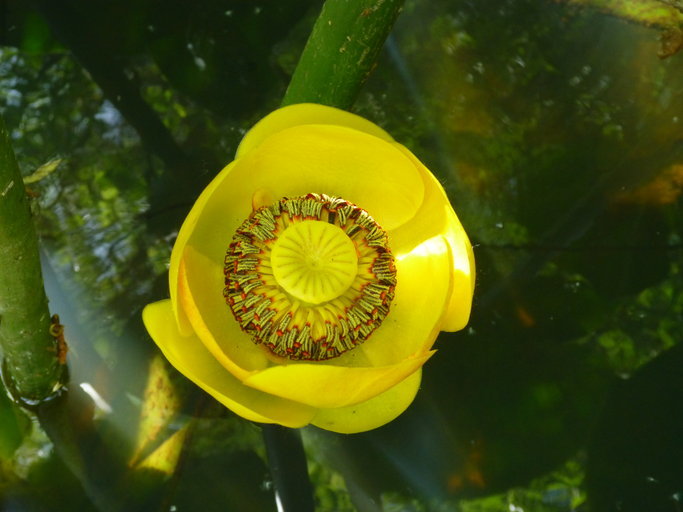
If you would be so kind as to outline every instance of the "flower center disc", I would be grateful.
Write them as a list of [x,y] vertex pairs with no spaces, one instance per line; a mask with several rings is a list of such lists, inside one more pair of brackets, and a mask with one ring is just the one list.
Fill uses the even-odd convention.
[[353,282],[357,274],[358,260],[354,244],[341,228],[323,221],[306,220],[289,226],[274,243],[271,254],[271,263],[274,277],[280,286],[292,296],[310,304],[320,304],[336,298],[344,292]]
[[296,360],[323,360],[338,356],[363,342],[378,328],[388,313],[396,285],[396,271],[386,234],[366,211],[343,199],[313,193],[305,196],[281,199],[274,204],[256,209],[238,228],[226,253],[224,297],[241,329],[250,335],[255,343],[264,345],[274,354]]

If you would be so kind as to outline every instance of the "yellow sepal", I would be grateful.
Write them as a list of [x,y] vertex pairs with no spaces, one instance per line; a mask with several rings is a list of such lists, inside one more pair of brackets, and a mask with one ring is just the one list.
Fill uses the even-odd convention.
[[441,185],[431,172],[406,148],[399,144],[395,144],[413,163],[421,174],[424,186],[424,201],[411,219],[388,233],[392,249],[398,253],[412,249],[416,242],[439,234],[443,236],[450,246],[452,258],[452,285],[449,299],[446,306],[443,321],[439,326],[439,330],[454,331],[462,329],[468,322],[471,310],[475,281],[475,263],[471,244]]
[[264,393],[244,385],[221,365],[206,349],[196,335],[184,336],[179,333],[169,299],[147,305],[143,311],[143,321],[152,338],[162,351],[164,355],[175,368],[216,399],[237,414],[252,421],[267,423],[277,423],[294,428],[308,424],[316,412],[314,408]]
[[427,352],[404,360],[391,366],[369,367],[344,367],[311,363],[278,365],[255,373],[245,379],[245,384],[261,391],[318,408],[337,408],[366,401],[394,386],[413,373],[425,363],[434,352]]
[[361,117],[346,111],[324,105],[308,103],[302,103],[281,108],[269,114],[252,127],[242,140],[238,148],[236,157],[242,156],[257,147],[264,140],[275,133],[294,126],[317,124],[324,124],[348,127],[380,138],[387,141],[394,140],[388,133],[373,123]]
[[451,258],[449,246],[443,236],[438,235],[413,248],[410,252],[396,255],[397,281],[395,296],[391,304],[389,313],[379,328],[357,350],[363,353],[371,366],[394,364],[406,358],[429,350],[439,332],[443,312],[451,293]]
[[388,423],[404,412],[413,401],[420,386],[422,369],[418,370],[398,384],[370,400],[353,405],[334,409],[320,409],[311,423],[321,428],[335,432],[346,434],[359,433],[377,428]]
[[204,345],[217,361],[239,379],[244,379],[255,371],[266,368],[269,361],[264,348],[255,345],[249,336],[240,328],[223,297],[223,268],[213,259],[209,259],[191,246],[187,246],[180,266],[179,281],[179,302],[185,312],[194,331]]
[[186,315],[182,309],[178,307],[178,283],[180,263],[187,243],[194,230],[205,204],[209,200],[216,189],[227,178],[234,165],[234,161],[222,170],[202,192],[183,223],[176,239],[171,255],[169,267],[169,287],[171,302],[175,318],[178,324],[179,331],[184,335],[189,335],[192,330]]

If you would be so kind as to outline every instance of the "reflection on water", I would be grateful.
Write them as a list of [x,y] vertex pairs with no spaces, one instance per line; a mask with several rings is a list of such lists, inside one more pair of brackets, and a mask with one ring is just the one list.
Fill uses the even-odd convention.
[[[681,339],[683,335],[682,225],[681,221],[683,85],[679,53],[660,60],[660,21],[648,25],[575,2],[408,0],[384,55],[355,107],[409,146],[438,175],[475,246],[479,278],[472,321],[464,332],[440,335],[415,404],[395,422],[366,434],[343,436],[308,428],[304,435],[318,510],[511,511],[680,511],[683,492]],[[202,186],[229,160],[245,128],[278,103],[316,11],[317,2],[283,2],[276,7],[219,0],[203,1],[200,9],[175,0],[160,7],[150,1],[103,5],[73,0],[70,17],[57,17],[49,9],[10,4],[6,46],[0,50],[0,105],[25,175],[57,157],[62,165],[30,187],[44,251],[44,277],[52,308],[66,327],[72,385],[64,402],[39,413],[51,423],[51,443],[27,415],[0,398],[0,510],[196,510],[199,496],[204,510],[276,510],[259,428],[233,416],[163,363],[141,326],[140,306],[167,296],[166,265],[180,222]],[[142,101],[148,106],[143,114],[130,106]]]

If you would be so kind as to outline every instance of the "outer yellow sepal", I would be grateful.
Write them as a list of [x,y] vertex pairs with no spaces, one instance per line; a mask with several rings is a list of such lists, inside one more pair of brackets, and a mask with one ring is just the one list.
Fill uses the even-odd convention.
[[394,365],[378,367],[343,367],[308,363],[291,365],[278,365],[252,375],[244,381],[247,385],[268,393],[286,398],[318,408],[333,408],[346,406],[369,400],[400,382],[418,369],[432,356],[433,352],[428,352],[404,360]]
[[407,409],[414,399],[420,386],[422,369],[419,369],[395,386],[369,400],[353,405],[332,409],[321,409],[312,420],[312,424],[324,429],[340,433],[351,434],[371,430],[390,422]]
[[317,411],[310,407],[263,393],[244,385],[215,360],[195,335],[184,337],[178,331],[169,301],[165,300],[148,305],[143,311],[143,321],[149,333],[172,365],[179,371],[238,415],[253,421],[267,423],[277,423],[291,427],[300,427],[309,423]]
[[288,106],[274,111],[255,125],[245,136],[238,147],[236,155],[237,158],[251,151],[270,136],[278,132],[294,126],[322,124],[327,125],[342,126],[366,133],[387,141],[393,141],[392,137],[385,131],[373,123],[361,117],[345,111],[316,104],[305,103]]

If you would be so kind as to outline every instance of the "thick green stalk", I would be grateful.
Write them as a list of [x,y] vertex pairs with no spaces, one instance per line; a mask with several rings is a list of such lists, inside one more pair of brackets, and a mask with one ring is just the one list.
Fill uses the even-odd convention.
[[360,89],[376,65],[377,58],[398,14],[402,8],[403,0],[327,0],[314,26],[281,105],[305,102],[314,102],[347,109],[351,107]]
[[51,395],[59,384],[64,368],[58,361],[57,341],[50,333],[50,316],[42,279],[37,239],[22,178],[19,171],[4,123],[0,118],[0,344],[3,354],[3,378],[15,397],[28,402],[39,401]]
[[[327,0],[315,24],[282,102],[283,106],[296,103],[309,102],[319,103],[346,109],[351,107],[360,89],[374,68],[383,45],[403,4],[403,0]],[[299,431],[273,425],[263,425],[262,429],[272,475],[281,509],[287,512],[312,512],[314,508],[311,485],[307,475],[306,460]]]

